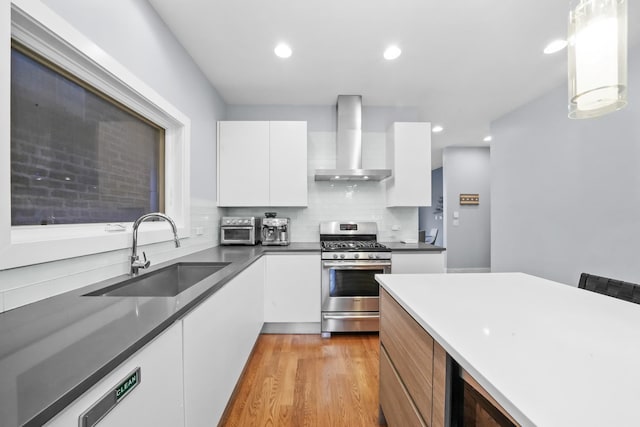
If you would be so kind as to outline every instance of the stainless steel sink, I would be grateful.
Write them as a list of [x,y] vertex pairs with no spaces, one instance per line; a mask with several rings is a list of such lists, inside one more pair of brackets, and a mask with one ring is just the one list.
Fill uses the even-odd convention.
[[219,271],[231,263],[218,262],[204,263],[191,263],[183,262],[174,264],[152,272],[128,279],[116,284],[88,293],[82,296],[107,296],[154,297],[168,297],[175,296],[199,282],[205,278]]

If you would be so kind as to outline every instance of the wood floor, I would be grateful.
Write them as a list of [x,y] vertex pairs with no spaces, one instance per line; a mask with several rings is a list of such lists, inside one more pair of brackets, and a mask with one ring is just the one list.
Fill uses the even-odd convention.
[[323,427],[378,426],[379,339],[377,334],[362,335],[334,335],[329,339],[323,339],[318,335],[261,335],[257,343],[252,357],[239,384],[235,397],[230,404],[220,425],[245,427],[250,426],[296,427],[311,426]]

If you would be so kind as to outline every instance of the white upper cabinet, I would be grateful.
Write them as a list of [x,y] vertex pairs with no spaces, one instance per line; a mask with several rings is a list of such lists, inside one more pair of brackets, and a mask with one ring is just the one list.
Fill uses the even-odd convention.
[[267,206],[269,202],[269,136],[269,122],[244,122],[218,122],[218,206]]
[[388,129],[386,151],[387,168],[392,169],[393,176],[385,180],[387,191],[387,207],[408,207],[431,206],[431,123],[419,122],[396,122]]
[[219,121],[218,126],[218,206],[307,206],[307,122],[284,121],[280,122],[255,121]]
[[270,206],[307,206],[307,122],[270,122],[270,153],[269,164]]

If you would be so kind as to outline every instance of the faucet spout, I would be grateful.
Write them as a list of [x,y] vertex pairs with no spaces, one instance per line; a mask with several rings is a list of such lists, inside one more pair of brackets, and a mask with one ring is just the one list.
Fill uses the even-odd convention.
[[138,274],[140,268],[146,268],[150,265],[150,261],[147,260],[145,254],[144,260],[140,260],[137,251],[137,243],[138,229],[143,222],[152,218],[158,218],[167,221],[170,225],[173,233],[175,246],[176,248],[180,247],[180,244],[177,233],[177,228],[175,222],[168,216],[162,213],[155,212],[143,215],[136,220],[133,225],[132,237],[133,239],[132,246],[130,275],[134,276]]

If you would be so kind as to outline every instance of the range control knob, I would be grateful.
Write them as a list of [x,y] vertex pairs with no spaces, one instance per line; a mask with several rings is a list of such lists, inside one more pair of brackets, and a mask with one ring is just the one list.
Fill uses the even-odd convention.
[[357,259],[361,256],[360,255],[356,253],[355,255],[354,253],[354,258]]
[[345,257],[345,254],[341,254],[340,257],[342,259],[346,258]]
[[337,254],[333,254],[333,258],[336,259],[338,258],[338,255]]
[[375,255],[370,253],[369,255],[368,253],[368,258],[372,259],[376,256]]

